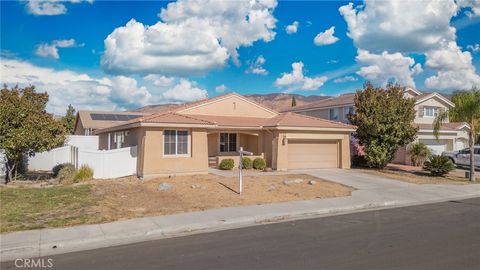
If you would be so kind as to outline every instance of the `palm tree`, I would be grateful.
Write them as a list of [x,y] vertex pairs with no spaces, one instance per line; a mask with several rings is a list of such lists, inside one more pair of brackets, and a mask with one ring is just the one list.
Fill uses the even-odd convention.
[[464,122],[468,123],[470,127],[469,134],[470,163],[470,181],[475,182],[474,155],[474,145],[477,134],[476,130],[480,130],[480,90],[474,87],[469,91],[457,91],[452,97],[452,101],[456,106],[445,112],[439,114],[434,121],[434,136],[438,139],[439,135],[439,131],[443,123],[448,119],[455,122]]
[[409,152],[411,156],[411,160],[413,165],[419,167],[417,166],[422,166],[426,159],[431,155],[431,151],[429,149],[425,144],[421,143],[415,143],[410,146]]

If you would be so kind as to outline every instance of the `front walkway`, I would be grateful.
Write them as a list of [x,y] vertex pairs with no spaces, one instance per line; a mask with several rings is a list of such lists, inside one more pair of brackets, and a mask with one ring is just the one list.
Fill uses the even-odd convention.
[[[412,184],[363,173],[354,170],[326,169],[324,170],[313,170],[282,172],[247,172],[248,175],[282,174],[303,173],[308,174],[356,188],[352,196],[280,203],[213,209],[204,211],[134,219],[101,224],[76,226],[67,228],[43,229],[10,233],[1,235],[0,255],[2,261],[12,260],[21,257],[35,257],[132,243],[203,232],[215,231],[257,225],[267,223],[324,216],[351,212],[454,200],[480,196],[480,185],[420,185]],[[229,172],[213,170],[210,172],[233,178],[239,172]]]

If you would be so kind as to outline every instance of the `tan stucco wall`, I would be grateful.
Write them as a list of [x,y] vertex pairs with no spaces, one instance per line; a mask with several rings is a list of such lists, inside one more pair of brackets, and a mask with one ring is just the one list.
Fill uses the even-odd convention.
[[270,111],[264,109],[256,105],[246,101],[240,98],[235,96],[231,96],[221,100],[215,101],[214,102],[197,107],[195,107],[181,111],[178,113],[187,114],[207,115],[236,116],[249,117],[270,118],[276,116],[276,114]]
[[208,173],[208,154],[207,133],[205,129],[189,129],[190,139],[190,148],[189,155],[184,157],[174,156],[164,156],[163,147],[163,128],[146,128],[144,138],[142,142],[142,147],[143,153],[141,170],[139,172],[139,176],[149,177],[156,176],[180,174],[199,173]]
[[[330,115],[329,114],[330,107],[326,109],[321,109],[311,110],[299,112],[301,114],[329,120]],[[340,107],[332,107],[332,109],[338,109],[339,111],[339,117],[338,122],[348,123],[350,121],[346,118],[347,116],[345,113],[345,108],[351,106],[344,106]]]
[[[116,131],[117,132],[122,132],[128,131],[128,135],[124,137],[124,141],[122,144],[122,148],[125,147],[138,146],[140,143],[140,136],[142,132],[142,128],[135,128],[133,129],[124,130]],[[103,133],[99,134],[99,150],[107,150],[108,148],[108,133]],[[110,137],[111,143],[111,149],[116,149],[116,145],[113,141],[114,132],[112,132]]]
[[339,151],[339,158],[338,163],[340,168],[350,168],[350,143],[349,145],[350,138],[350,133],[328,132],[312,132],[286,131],[276,132],[274,134],[272,156],[273,154],[272,168],[278,170],[288,170],[288,141],[291,139],[323,140],[330,141],[338,141]]
[[449,109],[448,105],[439,99],[437,98],[430,98],[425,101],[418,104],[414,107],[416,111],[416,117],[414,121],[416,123],[431,124],[433,123],[435,118],[434,117],[430,117],[420,116],[424,113],[420,111],[426,106],[429,107],[437,107],[441,108],[442,111],[445,111]]

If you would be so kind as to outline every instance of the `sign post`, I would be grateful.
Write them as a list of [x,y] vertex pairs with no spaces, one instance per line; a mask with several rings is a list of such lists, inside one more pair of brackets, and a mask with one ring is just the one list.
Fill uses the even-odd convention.
[[253,153],[252,152],[244,151],[242,146],[241,148],[240,146],[239,155],[239,194],[241,194],[243,189],[243,175],[242,171],[243,167],[243,155],[253,155]]

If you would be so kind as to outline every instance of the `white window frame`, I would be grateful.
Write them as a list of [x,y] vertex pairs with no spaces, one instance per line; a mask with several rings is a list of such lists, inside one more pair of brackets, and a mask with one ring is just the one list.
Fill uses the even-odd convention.
[[[335,121],[339,121],[340,119],[340,109],[337,107],[333,108],[329,108],[329,120]],[[337,112],[337,119],[332,119],[332,110]]]
[[[222,154],[235,153],[236,153],[238,148],[239,142],[239,133],[233,132],[222,132],[218,133],[218,153]],[[227,134],[228,142],[227,141],[228,149],[229,150],[231,150],[229,146],[230,141],[230,134],[236,134],[236,140],[235,138],[236,144],[236,149],[233,150],[235,151],[228,151],[222,152],[221,149],[220,145],[221,141],[221,134]]]
[[[424,106],[423,109],[423,116],[426,118],[433,118],[437,117],[439,113],[439,109],[438,107],[428,106]],[[428,115],[427,113],[428,109],[429,111],[431,108],[432,112],[433,115]]]
[[[187,129],[164,129],[162,132],[162,140],[163,156],[166,157],[190,157],[191,149],[191,134],[189,130]],[[165,145],[165,131],[168,131],[175,131],[175,154],[166,154],[165,151],[166,150]],[[186,131],[187,133],[187,153],[185,154],[178,154],[178,131]]]

